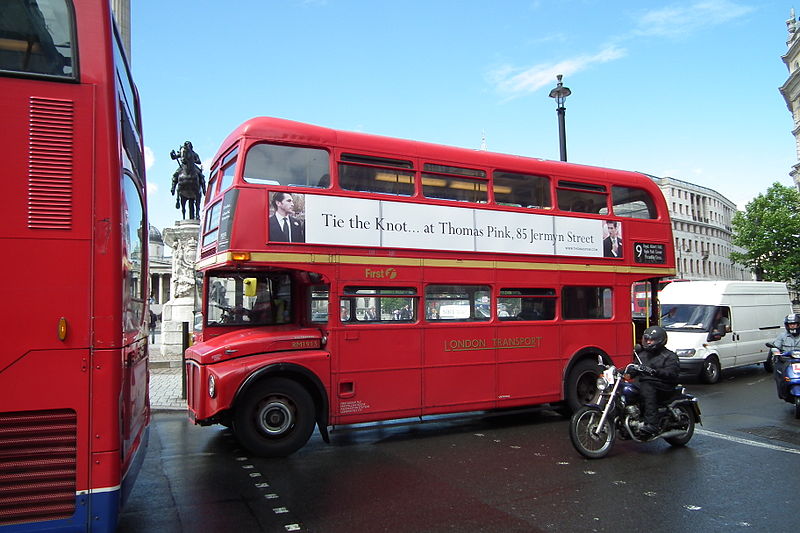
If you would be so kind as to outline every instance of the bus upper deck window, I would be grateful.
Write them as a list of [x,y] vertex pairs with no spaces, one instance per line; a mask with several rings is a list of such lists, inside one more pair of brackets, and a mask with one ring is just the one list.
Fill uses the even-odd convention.
[[415,175],[412,162],[403,160],[357,154],[342,154],[339,166],[339,185],[346,190],[409,196],[413,195],[415,191]]
[[424,167],[425,173],[422,174],[422,188],[424,197],[476,203],[486,203],[488,199],[488,184],[485,171],[437,164],[425,163]]
[[31,1],[13,0],[5,0],[0,3],[0,71],[61,77],[69,79],[76,79],[76,56],[74,32],[74,15],[70,4],[64,0],[35,0]]
[[495,204],[532,208],[552,208],[552,203],[550,188],[550,181],[547,177],[508,172],[496,171],[493,176],[493,188]]
[[330,187],[330,160],[328,152],[322,149],[261,143],[251,147],[247,153],[244,170],[244,182],[274,185],[326,188]]
[[237,158],[238,150],[234,150],[229,155],[225,156],[220,164],[221,170],[220,185],[219,190],[220,192],[224,191],[232,185],[237,165]]
[[559,180],[558,184],[557,193],[558,208],[565,211],[595,214],[608,214],[607,198],[608,196],[605,185],[594,184],[579,182]]
[[612,203],[613,211],[616,216],[622,217],[644,219],[654,219],[658,218],[656,207],[650,194],[645,190],[636,188],[621,186],[612,186]]

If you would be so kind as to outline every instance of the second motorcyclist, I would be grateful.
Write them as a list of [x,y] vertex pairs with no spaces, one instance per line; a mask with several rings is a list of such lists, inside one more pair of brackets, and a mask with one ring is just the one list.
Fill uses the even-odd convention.
[[661,326],[653,326],[646,329],[642,336],[641,350],[637,345],[637,355],[642,363],[630,368],[629,373],[632,377],[638,376],[638,379],[642,401],[644,424],[642,432],[654,436],[658,431],[656,424],[657,420],[657,412],[659,401],[671,395],[678,381],[680,370],[680,365],[678,357],[674,352],[666,348],[667,334]]
[[784,374],[784,368],[791,360],[780,356],[781,352],[800,350],[800,314],[794,313],[790,313],[784,319],[785,332],[778,335],[775,340],[771,343],[774,348],[772,356],[774,365],[777,390],[779,398],[786,399],[788,390],[787,383],[781,378]]
[[785,331],[778,335],[772,343],[778,352],[782,352],[792,350],[800,350],[800,314],[795,313],[791,313],[784,318]]

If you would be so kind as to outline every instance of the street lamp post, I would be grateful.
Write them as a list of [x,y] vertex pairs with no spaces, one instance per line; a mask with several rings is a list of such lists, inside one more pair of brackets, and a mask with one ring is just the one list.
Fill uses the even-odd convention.
[[564,106],[566,98],[571,94],[571,90],[563,85],[562,80],[563,75],[559,74],[557,77],[557,86],[549,92],[549,97],[556,99],[559,131],[560,159],[562,161],[567,161],[567,159],[565,125],[565,113],[566,109]]

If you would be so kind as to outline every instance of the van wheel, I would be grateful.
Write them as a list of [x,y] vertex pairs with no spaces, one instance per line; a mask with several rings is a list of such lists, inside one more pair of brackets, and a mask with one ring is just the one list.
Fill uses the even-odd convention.
[[701,373],[701,378],[703,382],[710,384],[715,384],[720,380],[721,372],[720,364],[716,356],[710,356],[704,361]]
[[241,444],[256,455],[267,457],[280,457],[289,455],[303,446],[309,439],[313,431],[315,422],[314,402],[307,390],[297,382],[287,378],[271,378],[256,384],[247,391],[236,407],[233,417],[233,430]]
[[569,373],[566,384],[565,395],[566,406],[573,412],[577,412],[576,411],[591,401],[596,391],[597,378],[600,372],[600,368],[595,360],[585,359],[578,362]]

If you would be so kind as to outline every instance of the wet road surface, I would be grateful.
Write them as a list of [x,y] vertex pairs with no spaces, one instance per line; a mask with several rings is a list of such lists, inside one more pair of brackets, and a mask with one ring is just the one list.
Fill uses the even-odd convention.
[[777,399],[771,377],[756,366],[726,374],[718,385],[686,384],[700,399],[704,424],[686,448],[672,448],[662,441],[644,445],[618,441],[608,458],[592,461],[580,457],[570,445],[566,420],[546,409],[408,423],[387,423],[333,432],[330,446],[315,435],[306,447],[286,459],[259,459],[244,451],[226,427],[193,427],[182,412],[155,413],[147,458],[120,524],[119,532],[255,532],[308,531],[331,532],[378,531],[414,532],[465,531],[666,531],[796,531],[790,507],[800,486],[800,421],[794,420],[792,406]]

